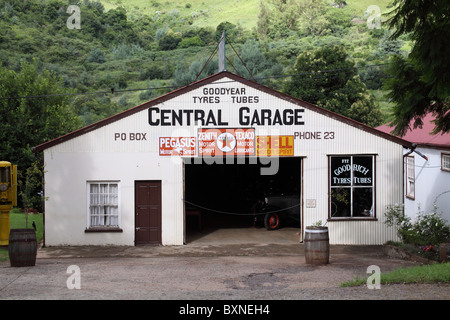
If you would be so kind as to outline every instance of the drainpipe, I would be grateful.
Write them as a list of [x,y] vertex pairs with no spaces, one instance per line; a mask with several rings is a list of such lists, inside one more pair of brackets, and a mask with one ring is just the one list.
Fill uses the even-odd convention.
[[409,155],[414,152],[417,146],[415,143],[412,143],[412,148],[405,154],[402,156],[405,158]]
[[412,148],[403,156],[404,158],[408,156],[409,155],[414,152],[421,156],[423,158],[427,161],[428,161],[428,160],[427,156],[426,156],[419,151],[417,149],[416,151],[417,145],[418,144],[412,143]]

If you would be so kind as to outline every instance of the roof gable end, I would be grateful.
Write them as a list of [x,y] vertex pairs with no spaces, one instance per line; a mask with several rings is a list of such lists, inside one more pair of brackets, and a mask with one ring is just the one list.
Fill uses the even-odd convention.
[[393,136],[388,133],[375,129],[359,122],[302,100],[290,96],[234,74],[226,71],[215,74],[183,87],[179,88],[159,97],[99,121],[34,147],[33,152],[40,152],[51,147],[95,130],[102,127],[139,112],[155,106],[174,98],[187,93],[198,88],[223,79],[224,83],[232,81],[242,83],[255,89],[310,110],[370,133],[385,139],[387,139],[407,147],[411,147],[411,143],[403,139]]

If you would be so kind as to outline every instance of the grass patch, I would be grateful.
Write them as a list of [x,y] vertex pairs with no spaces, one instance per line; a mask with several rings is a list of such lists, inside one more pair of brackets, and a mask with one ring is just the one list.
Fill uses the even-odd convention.
[[[403,283],[401,284],[424,283],[450,283],[450,263],[444,263],[440,264],[436,264],[397,269],[390,272],[381,274],[381,284],[396,284]],[[362,278],[357,277],[357,278],[343,283],[339,286],[343,287],[360,286],[366,284],[368,277]]]
[[[26,227],[26,217],[25,213],[21,212],[17,209],[13,209],[10,213],[10,223],[11,229],[20,229]],[[34,221],[36,225],[37,229],[36,236],[38,244],[43,238],[43,214],[41,213],[39,214],[32,214],[28,215],[28,228],[32,228],[32,222]],[[4,261],[9,260],[8,247],[0,247],[0,262]]]

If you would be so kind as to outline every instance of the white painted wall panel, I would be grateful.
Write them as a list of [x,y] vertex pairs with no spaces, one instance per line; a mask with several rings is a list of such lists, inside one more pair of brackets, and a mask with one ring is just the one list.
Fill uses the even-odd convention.
[[[219,125],[199,126],[150,126],[148,110],[144,110],[49,148],[45,151],[46,179],[46,224],[46,240],[48,245],[115,244],[134,245],[134,180],[162,180],[162,240],[165,245],[183,245],[183,193],[182,166],[179,158],[159,156],[158,142],[160,137],[197,137],[198,128],[209,128],[224,127]],[[320,220],[327,221],[328,217],[328,155],[345,154],[376,154],[376,221],[331,221],[326,223],[330,229],[330,242],[344,244],[380,244],[395,237],[395,233],[384,225],[383,212],[387,205],[402,201],[402,146],[320,113],[305,108],[301,119],[305,124],[295,126],[277,125],[269,126],[247,125],[243,127],[254,127],[256,135],[293,135],[297,132],[316,132],[316,139],[294,139],[294,156],[303,157],[303,203],[307,198],[316,200],[314,209],[303,207],[304,226]],[[245,88],[245,96],[258,97],[258,103],[237,104],[232,102],[232,98],[240,95],[219,95],[220,103],[194,103],[194,97],[203,97],[203,86],[157,105],[160,110],[196,109],[211,110],[217,115],[221,109],[222,120],[228,122],[227,127],[240,129],[239,108],[245,106],[253,110],[271,109],[271,111],[302,108],[295,104],[237,82],[221,79],[216,83],[208,84],[206,88]],[[90,234],[84,233],[86,226],[86,183],[90,180],[109,180],[120,181],[121,203],[121,226],[124,233],[106,233]],[[130,135],[137,133],[146,136],[145,140],[130,140]],[[126,137],[125,141],[121,139],[123,133]]]
[[450,172],[441,170],[441,157],[442,153],[450,154],[450,152],[442,150],[429,148],[417,148],[418,151],[426,156],[429,160],[426,160],[416,153],[409,155],[414,157],[415,185],[415,199],[405,198],[405,213],[414,220],[416,219],[419,212],[427,214],[436,210],[450,225]]

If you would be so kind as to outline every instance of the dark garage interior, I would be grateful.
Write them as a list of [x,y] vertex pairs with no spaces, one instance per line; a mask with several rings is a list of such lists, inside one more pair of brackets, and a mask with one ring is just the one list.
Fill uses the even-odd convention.
[[[271,167],[267,162],[246,158],[244,164],[242,159],[235,158],[231,164],[224,161],[221,165],[205,159],[200,164],[198,160],[193,163],[185,162],[185,208],[186,242],[199,238],[216,230],[227,228],[238,228],[244,231],[249,228],[256,228],[266,232],[277,232],[266,230],[264,220],[267,212],[274,212],[285,218],[280,218],[281,223],[276,229],[288,227],[295,228],[300,228],[301,157],[279,157],[272,164],[279,168],[274,175],[261,175],[261,169]],[[277,206],[267,205],[265,199],[271,199],[275,196],[278,200]],[[279,207],[290,207],[290,213],[282,211]]]

